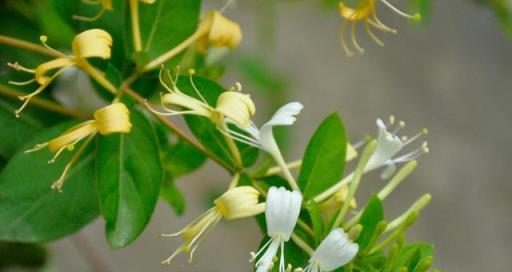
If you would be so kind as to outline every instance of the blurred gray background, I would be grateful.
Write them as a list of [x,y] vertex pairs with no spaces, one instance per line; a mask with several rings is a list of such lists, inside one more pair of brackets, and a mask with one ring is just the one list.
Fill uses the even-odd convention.
[[[510,161],[512,128],[510,124],[512,95],[512,44],[502,31],[491,11],[468,0],[433,1],[431,22],[422,27],[412,25],[388,10],[378,12],[383,21],[399,30],[399,35],[379,34],[387,46],[378,48],[362,32],[358,39],[367,50],[366,55],[345,59],[338,41],[338,31],[341,20],[335,10],[323,8],[312,1],[283,2],[276,5],[275,19],[269,14],[261,15],[263,1],[239,1],[237,8],[227,11],[226,15],[240,22],[245,36],[240,52],[255,50],[268,57],[273,67],[289,79],[289,100],[301,101],[306,107],[291,130],[292,142],[285,155],[289,160],[300,158],[308,139],[320,121],[332,111],[339,111],[344,120],[351,140],[356,141],[366,133],[375,133],[375,118],[394,114],[408,123],[405,132],[411,135],[426,126],[430,131],[429,140],[431,153],[421,158],[419,168],[385,203],[387,218],[391,220],[425,192],[433,194],[433,201],[410,232],[409,239],[433,242],[436,246],[436,266],[444,271],[510,271],[510,255],[512,236]],[[200,172],[182,179],[179,184],[186,194],[188,207],[185,216],[179,217],[164,203],[160,203],[151,223],[142,236],[127,249],[110,252],[103,236],[103,222],[99,220],[72,238],[51,244],[53,250],[53,265],[63,271],[95,271],[77,253],[72,239],[85,239],[113,271],[250,271],[249,252],[256,249],[261,238],[253,219],[219,224],[205,239],[197,252],[194,264],[188,265],[185,257],[179,257],[172,266],[161,266],[159,262],[181,244],[181,239],[159,239],[159,233],[177,231],[207,208],[208,191],[225,189],[229,181],[226,173],[212,163],[208,163]],[[367,175],[363,182],[360,199],[362,205],[370,192],[378,190],[384,183],[375,175]],[[275,24],[274,41],[267,43],[261,41],[260,20]],[[231,67],[224,81],[227,85],[244,78]],[[265,107],[267,95],[254,95],[260,110]],[[244,84],[245,92],[253,92],[251,84]],[[407,1],[390,1],[405,8]],[[258,119],[263,122],[265,110],[261,110]]]

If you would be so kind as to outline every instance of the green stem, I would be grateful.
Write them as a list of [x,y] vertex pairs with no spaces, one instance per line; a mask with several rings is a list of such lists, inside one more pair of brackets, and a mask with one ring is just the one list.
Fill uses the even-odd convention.
[[343,205],[334,222],[332,229],[339,227],[342,224],[349,209],[352,198],[353,198],[358,187],[365,168],[367,163],[374,151],[377,145],[377,141],[373,140],[366,146],[361,157],[355,171],[354,177],[350,185],[348,195],[344,201]]
[[130,12],[132,27],[132,33],[133,37],[134,49],[137,53],[138,52],[142,51],[142,43],[141,36],[139,19],[138,6],[138,1],[140,0],[130,0],[129,3],[130,8]]
[[3,44],[24,49],[43,55],[51,57],[61,57],[61,55],[60,55],[55,52],[37,44],[32,43],[14,38],[7,36],[3,35],[0,35],[0,44]]
[[160,67],[161,65],[173,57],[181,52],[189,46],[195,42],[203,35],[205,34],[205,30],[201,29],[198,29],[197,31],[188,38],[178,45],[150,62],[144,66],[143,71],[148,71],[153,70]]
[[294,233],[293,232],[291,238],[294,243],[305,252],[309,255],[313,255],[314,251],[308,244],[297,235]]
[[[44,109],[50,111],[76,119],[86,119],[90,117],[80,112],[69,109],[49,100],[48,100],[34,96],[31,99],[31,104]],[[8,86],[0,84],[0,95],[4,95],[4,96],[18,100],[18,97],[26,94],[18,91]]]

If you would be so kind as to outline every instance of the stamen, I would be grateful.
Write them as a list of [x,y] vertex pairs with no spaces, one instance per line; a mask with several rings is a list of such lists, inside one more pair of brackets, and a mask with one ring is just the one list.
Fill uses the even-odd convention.
[[235,85],[236,91],[238,92],[242,92],[242,86],[240,82],[236,82]]
[[404,145],[410,144],[410,143],[414,141],[420,137],[428,134],[428,130],[425,128],[423,129],[418,133],[409,139],[405,141],[404,140]]
[[345,52],[347,58],[348,57],[352,57],[354,54],[349,48],[346,43],[345,38],[345,33],[347,21],[345,20],[343,20],[340,30],[340,42]]
[[227,127],[228,132],[224,131],[224,129],[218,128],[219,131],[224,135],[242,143],[258,148],[262,148],[261,147],[257,141],[253,139],[246,135],[241,134],[228,128]]
[[25,67],[21,65],[17,62],[13,63],[9,63],[8,61],[7,65],[13,69],[17,70],[18,71],[23,71],[25,72],[34,74],[35,72],[35,70],[34,69],[30,69]]
[[421,19],[421,15],[418,13],[416,13],[411,15],[404,12],[400,10],[385,0],[379,0],[383,3],[389,8],[396,13],[406,18],[412,19],[415,20],[419,20]]
[[53,52],[61,56],[66,57],[67,57],[66,55],[56,50],[51,47],[46,43],[48,39],[48,37],[44,35],[42,35],[41,37],[40,35],[40,40],[43,45],[48,49]]
[[370,27],[370,25],[369,20],[365,20],[365,28],[366,32],[374,42],[378,45],[382,47],[384,46],[384,44],[372,31]]
[[[164,82],[163,77],[164,66],[162,64],[162,67],[159,72],[159,80],[160,82],[168,92],[173,93],[174,91],[173,89],[169,88],[169,86]],[[174,88],[175,86],[175,85],[173,81],[171,76],[169,75],[170,80],[173,85]]]
[[72,19],[85,22],[92,22],[96,21],[105,13],[106,9],[104,8],[102,8],[95,16],[91,17],[87,17],[83,16],[75,15],[72,16]]
[[193,69],[189,69],[189,79],[192,86],[197,95],[199,96],[202,102],[208,105],[207,101],[204,98],[195,85],[193,80],[192,77],[194,74],[195,76],[195,70]]
[[28,85],[36,81],[36,79],[34,78],[26,81],[20,81],[22,82],[16,81],[8,81],[8,84],[10,84],[18,86],[23,86]]
[[353,21],[355,22],[352,22],[351,33],[351,39],[354,46],[357,50],[358,50],[359,54],[363,54],[365,51],[359,44],[356,38],[356,26],[357,22]]
[[251,258],[250,262],[254,261],[272,242],[274,240],[270,239],[260,248],[260,250],[256,253],[252,252],[250,253],[252,257]]
[[35,151],[38,151],[44,148],[48,145],[48,143],[45,143],[41,144],[36,144],[32,149],[26,150],[25,149],[24,153],[31,153]]
[[171,262],[174,258],[176,256],[180,253],[184,252],[184,245],[181,246],[175,250],[175,251],[170,257],[160,263],[163,264],[169,264],[167,265],[171,264]]
[[389,124],[389,125],[393,125],[395,123],[395,119],[396,120],[394,115],[390,115],[388,120]]

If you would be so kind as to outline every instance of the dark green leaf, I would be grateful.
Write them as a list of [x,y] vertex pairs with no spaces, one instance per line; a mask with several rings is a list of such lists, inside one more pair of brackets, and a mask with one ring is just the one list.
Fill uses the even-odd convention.
[[303,194],[305,201],[322,192],[339,181],[342,177],[345,163],[346,143],[345,131],[341,120],[337,113],[333,113],[326,118],[321,124],[311,139],[304,154],[302,166],[299,177],[298,182]]
[[175,180],[166,177],[166,179],[163,183],[161,189],[160,195],[168,202],[171,207],[175,210],[176,214],[181,215],[185,211],[186,205],[185,199],[183,194],[175,185]]
[[359,223],[363,228],[356,242],[359,246],[360,252],[364,251],[370,242],[378,224],[384,219],[384,212],[382,204],[379,198],[375,195],[373,195],[368,202],[364,210]]
[[6,110],[0,104],[0,127],[4,129],[0,129],[0,138],[2,139],[0,142],[0,156],[6,158],[10,158],[19,147],[21,146],[37,132],[40,127],[40,125],[34,122],[22,114],[20,118],[16,118],[12,110]]
[[39,269],[46,263],[47,257],[47,253],[46,249],[39,245],[35,244],[16,243],[6,242],[0,241],[0,271],[3,271],[3,269],[11,267],[22,267],[26,268]]
[[[139,2],[140,29],[143,48],[144,57],[137,57],[144,62],[153,59],[168,51],[180,43],[192,34],[196,29],[199,18],[199,14],[201,1],[199,0],[178,1],[170,0],[160,0],[152,4],[146,4]],[[133,45],[132,26],[129,8],[126,8],[125,25],[124,23],[125,36],[124,41],[129,52],[133,52]],[[175,59],[171,65],[175,65],[178,63]]]
[[112,248],[119,248],[127,245],[140,235],[149,221],[156,205],[163,176],[163,172],[159,154],[157,139],[153,128],[145,116],[136,111],[131,111],[132,131],[127,134],[115,134],[98,137],[96,172],[102,214],[106,221],[107,240]]
[[0,176],[0,223],[0,239],[9,241],[32,242],[44,242],[61,238],[78,230],[87,224],[98,215],[98,203],[94,179],[93,152],[86,151],[72,168],[66,177],[63,193],[59,193],[50,189],[51,184],[58,179],[71,156],[71,152],[64,152],[54,164],[47,164],[53,155],[46,149],[31,153],[25,153],[23,150],[33,147],[35,144],[47,141],[55,137],[69,128],[71,124],[67,123],[44,131],[36,136],[12,157]]

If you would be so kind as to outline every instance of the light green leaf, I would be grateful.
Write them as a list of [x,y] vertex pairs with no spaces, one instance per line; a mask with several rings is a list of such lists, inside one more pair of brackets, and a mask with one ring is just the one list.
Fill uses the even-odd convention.
[[325,228],[321,210],[319,206],[316,202],[312,201],[310,201],[306,204],[306,208],[308,212],[310,219],[312,223],[316,242],[319,243],[322,241]]
[[23,150],[33,147],[35,144],[47,141],[57,136],[70,127],[70,122],[46,130],[37,135],[12,157],[0,176],[0,223],[0,239],[8,241],[31,242],[44,242],[58,239],[75,232],[98,216],[98,203],[94,179],[94,169],[93,164],[94,152],[86,151],[68,173],[62,194],[50,189],[51,184],[58,179],[71,156],[71,152],[64,152],[54,164],[47,164],[53,155],[46,149],[31,153],[25,153]]
[[308,145],[303,158],[303,162],[298,181],[299,186],[303,193],[304,199],[308,200],[340,181],[344,171],[346,147],[346,140],[344,128],[341,120],[337,113],[333,113],[326,118],[320,125],[311,139]]
[[96,177],[98,185],[101,207],[101,211],[106,222],[106,232],[109,245],[113,248],[124,247],[136,239],[142,232],[152,216],[158,197],[163,176],[163,172],[160,160],[156,135],[153,128],[145,116],[136,111],[131,111],[132,131],[128,134],[115,134],[99,137],[97,149]]

